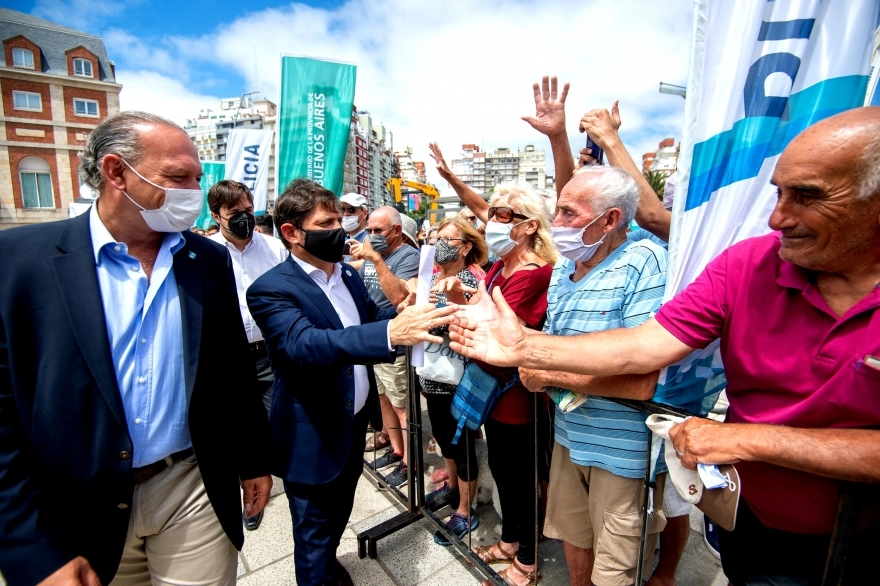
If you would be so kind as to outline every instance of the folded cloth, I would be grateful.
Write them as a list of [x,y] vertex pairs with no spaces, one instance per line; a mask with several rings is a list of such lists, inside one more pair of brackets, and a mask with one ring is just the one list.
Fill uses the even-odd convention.
[[669,437],[669,430],[674,426],[683,422],[685,418],[675,416],[654,414],[647,418],[646,425],[653,433],[665,440],[665,458],[670,480],[678,493],[687,501],[695,505],[717,524],[730,532],[734,529],[741,489],[741,481],[735,468],[731,465],[722,465],[721,469],[716,465],[699,463],[696,471],[682,467],[680,459]]
[[654,414],[649,416],[646,421],[647,428],[665,440],[665,458],[670,477],[677,491],[684,499],[693,504],[698,503],[702,497],[704,485],[709,489],[727,487],[727,480],[715,465],[698,464],[698,470],[691,470],[683,467],[679,457],[669,437],[669,429],[685,421],[685,418],[669,415]]

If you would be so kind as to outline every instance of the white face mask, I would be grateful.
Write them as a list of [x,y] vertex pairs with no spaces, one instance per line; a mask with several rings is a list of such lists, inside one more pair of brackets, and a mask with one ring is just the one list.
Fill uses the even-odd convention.
[[123,190],[124,195],[135,205],[142,209],[141,214],[149,228],[157,232],[166,232],[170,233],[187,231],[199,216],[201,211],[204,195],[202,189],[189,189],[167,188],[158,185],[146,179],[125,161],[121,159],[124,164],[145,182],[165,191],[165,197],[163,205],[159,209],[148,210],[136,202]]
[[583,240],[583,236],[587,228],[603,216],[606,210],[582,228],[558,227],[551,227],[552,237],[560,254],[569,259],[576,262],[586,262],[593,256],[598,248],[604,240],[604,234],[597,242],[590,244],[584,244]]
[[343,216],[341,220],[342,227],[346,233],[351,233],[355,231],[359,225],[359,221],[357,216]]
[[511,224],[505,224],[493,221],[487,223],[486,228],[485,237],[489,250],[497,256],[502,257],[512,251],[517,244],[522,238],[515,240],[511,239],[510,235],[512,228],[521,224],[529,220],[526,220],[515,225]]

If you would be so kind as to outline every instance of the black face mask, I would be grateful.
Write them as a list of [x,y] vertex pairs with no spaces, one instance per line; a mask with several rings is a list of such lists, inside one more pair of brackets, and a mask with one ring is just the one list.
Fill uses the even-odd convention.
[[255,217],[252,213],[245,211],[240,211],[227,219],[228,225],[228,231],[240,239],[245,240],[249,238],[253,235],[255,225],[256,225]]
[[346,236],[344,229],[338,227],[337,229],[321,230],[302,230],[305,234],[305,241],[303,248],[309,253],[321,260],[332,263],[340,262],[342,260],[343,252]]

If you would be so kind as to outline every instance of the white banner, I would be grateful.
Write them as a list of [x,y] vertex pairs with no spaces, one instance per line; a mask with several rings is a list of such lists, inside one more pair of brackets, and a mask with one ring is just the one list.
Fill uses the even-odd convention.
[[[730,245],[747,238],[770,232],[767,222],[776,201],[776,189],[769,182],[780,153],[797,134],[817,121],[864,104],[878,18],[878,0],[740,0],[736,2],[696,0],[691,58],[681,148],[674,199],[666,298],[671,298],[694,280],[709,262]],[[669,388],[683,386],[687,379],[711,380],[722,372],[715,345],[662,372],[656,400],[661,401]]]
[[257,214],[263,213],[267,210],[268,190],[268,177],[273,137],[273,132],[269,130],[253,129],[231,129],[228,136],[226,148],[226,179],[238,181],[248,186],[254,196],[254,209]]

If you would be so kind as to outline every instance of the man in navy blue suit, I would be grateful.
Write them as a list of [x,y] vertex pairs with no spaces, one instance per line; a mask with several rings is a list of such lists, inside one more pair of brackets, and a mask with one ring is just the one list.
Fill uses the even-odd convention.
[[345,237],[336,195],[310,180],[298,179],[290,183],[275,205],[275,225],[291,255],[288,260],[265,273],[247,289],[248,306],[267,343],[275,379],[270,417],[276,459],[274,473],[283,479],[293,519],[296,577],[299,586],[351,584],[351,579],[336,558],[336,551],[352,509],[355,490],[362,467],[363,440],[368,420],[379,430],[382,422],[372,364],[394,362],[396,346],[439,340],[427,333],[430,328],[449,322],[454,308],[435,308],[429,305],[408,307],[399,314],[392,309],[382,310],[372,301],[355,269],[341,262]]

